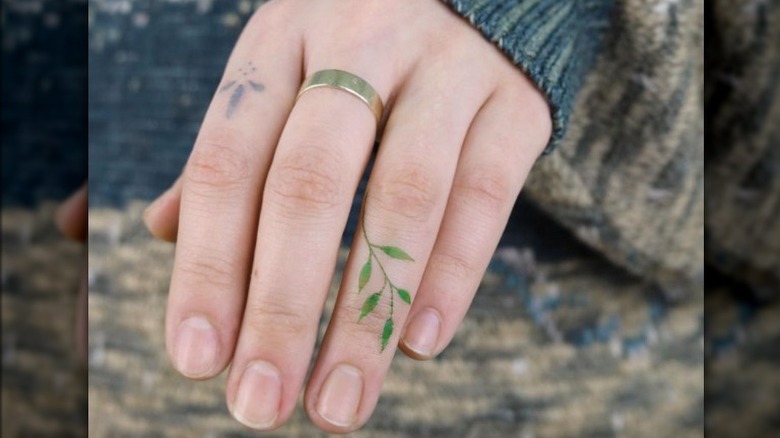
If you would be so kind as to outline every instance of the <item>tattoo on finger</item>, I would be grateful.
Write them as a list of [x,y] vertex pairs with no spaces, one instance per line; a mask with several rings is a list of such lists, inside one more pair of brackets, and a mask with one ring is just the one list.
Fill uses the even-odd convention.
[[266,88],[263,84],[253,80],[249,77],[256,71],[256,68],[250,60],[249,62],[238,70],[240,78],[231,80],[224,85],[220,87],[219,92],[222,93],[232,90],[225,114],[225,118],[231,118],[235,112],[244,94],[246,89],[250,89],[256,92],[262,92]]
[[411,296],[407,290],[397,287],[390,279],[378,254],[380,252],[393,259],[404,261],[414,262],[414,259],[401,249],[395,246],[373,244],[369,239],[366,230],[364,216],[361,220],[362,233],[368,247],[369,253],[366,261],[360,270],[358,284],[358,293],[361,293],[368,283],[374,270],[374,264],[379,267],[383,278],[381,289],[367,297],[362,306],[358,321],[373,312],[386,290],[389,294],[389,315],[385,321],[381,335],[380,351],[384,351],[393,332],[394,326],[393,319],[395,295],[407,304],[411,304]]

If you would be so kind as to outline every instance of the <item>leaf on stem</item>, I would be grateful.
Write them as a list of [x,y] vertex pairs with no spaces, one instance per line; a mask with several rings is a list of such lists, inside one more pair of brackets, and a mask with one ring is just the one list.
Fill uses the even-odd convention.
[[398,295],[402,300],[408,304],[411,304],[411,298],[409,292],[403,289],[396,289]]
[[390,246],[380,246],[379,249],[389,256],[393,258],[401,260],[413,261],[415,260],[405,252],[398,247]]
[[244,92],[244,84],[239,84],[235,89],[230,98],[226,112],[227,119],[233,115]]
[[361,313],[359,317],[359,321],[368,314],[375,308],[378,303],[381,296],[381,291],[376,293],[375,293],[368,297],[365,301],[362,308]]
[[388,318],[385,323],[383,330],[381,342],[381,351],[384,351],[393,332],[393,322],[391,318]]
[[228,83],[220,88],[220,93],[229,89],[234,85],[235,85],[237,81],[233,80]]
[[368,259],[362,268],[360,272],[359,279],[359,292],[361,292],[370,279],[372,271],[372,263],[371,256],[369,253]]

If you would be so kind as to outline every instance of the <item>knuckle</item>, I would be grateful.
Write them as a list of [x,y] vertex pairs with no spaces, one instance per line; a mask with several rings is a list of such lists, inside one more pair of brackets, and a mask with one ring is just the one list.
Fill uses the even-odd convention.
[[463,253],[457,252],[437,252],[431,255],[428,264],[428,269],[440,275],[452,278],[461,281],[465,280],[481,273],[470,258]]
[[334,155],[318,147],[297,148],[294,153],[282,159],[276,166],[272,167],[271,173],[268,178],[267,189],[272,199],[286,211],[297,215],[303,212],[332,210],[337,205],[343,190],[338,161]]
[[[390,306],[389,302],[390,298],[386,290],[382,296],[379,302],[373,310],[362,318],[358,319],[364,302],[368,295],[364,296],[362,295],[357,299],[346,303],[341,322],[347,327],[343,332],[350,335],[356,343],[364,342],[368,338],[374,339],[382,332],[384,324],[388,318],[390,310]],[[396,315],[399,315],[398,311],[398,301],[399,299],[396,295]]]
[[504,169],[487,167],[464,173],[464,177],[456,179],[454,189],[462,195],[467,202],[479,205],[488,215],[494,215],[502,212],[514,203],[515,191],[509,177],[509,173]]
[[186,278],[188,283],[199,288],[212,289],[228,289],[234,285],[235,277],[232,263],[216,256],[200,256],[193,258],[188,258],[182,261],[177,267],[181,274]]
[[521,127],[516,132],[525,132],[522,151],[527,154],[527,150],[536,150],[540,153],[548,143],[553,130],[553,124],[550,107],[546,99],[543,95],[526,76],[522,75],[521,80],[505,81],[498,91],[503,94],[502,101],[507,102],[504,113],[512,122],[512,126]]
[[227,189],[243,184],[250,174],[246,143],[241,136],[230,130],[217,130],[204,135],[193,150],[185,170],[186,180],[191,186],[215,189]]
[[259,298],[246,308],[246,312],[245,319],[251,330],[266,337],[268,333],[276,334],[300,336],[308,333],[311,329],[316,318],[309,318],[305,313],[300,310],[301,306],[296,306],[295,304],[277,297]]
[[278,1],[267,1],[261,4],[251,16],[248,25],[256,26],[264,30],[274,30],[282,25],[289,14],[291,8],[287,6],[289,2],[284,2],[276,0]]
[[369,201],[384,212],[399,215],[404,218],[416,221],[424,221],[428,219],[436,208],[438,199],[441,192],[439,185],[424,167],[418,164],[410,164],[390,171],[381,178],[370,191]]
[[255,43],[289,41],[295,36],[297,30],[294,24],[300,20],[300,5],[295,5],[293,1],[269,0],[261,3],[249,19],[243,32],[246,36],[246,39]]
[[[469,33],[454,31],[450,26],[446,25],[432,26],[428,27],[425,32],[426,39],[426,43],[425,47],[428,53],[434,56],[450,57],[463,50],[464,45],[470,39],[474,39]],[[471,51],[472,54],[471,59],[473,59],[474,53],[481,53],[478,51]]]

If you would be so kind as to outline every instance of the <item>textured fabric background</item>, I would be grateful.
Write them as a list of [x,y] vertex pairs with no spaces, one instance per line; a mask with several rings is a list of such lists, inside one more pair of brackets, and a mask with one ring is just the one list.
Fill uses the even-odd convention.
[[54,202],[43,202],[34,209],[13,207],[4,207],[2,211],[2,437],[59,436],[65,437],[85,436],[87,415],[87,378],[84,366],[77,362],[74,331],[76,298],[81,273],[85,260],[83,245],[67,241],[59,235],[53,224]]
[[666,1],[624,0],[616,3],[601,53],[575,104],[567,136],[554,153],[537,163],[526,186],[526,192],[535,202],[574,232],[580,238],[625,268],[661,285],[671,298],[701,294],[703,278],[704,205],[703,90],[703,2],[694,0]]
[[780,72],[780,2],[746,2],[720,0],[709,11],[707,21],[711,44],[707,55],[709,80],[705,95],[710,121],[707,125],[709,139],[706,173],[706,216],[708,261],[728,273],[746,279],[761,296],[777,296],[780,289],[780,123],[780,88],[778,81]]
[[[703,303],[694,299],[683,305],[669,305],[660,294],[594,257],[572,257],[554,262],[537,262],[531,249],[506,246],[497,254],[468,315],[451,346],[435,361],[420,363],[397,354],[376,411],[365,428],[353,436],[378,437],[629,436],[695,436],[700,433],[703,420]],[[150,238],[138,218],[145,204],[135,202],[125,209],[93,209],[90,218],[90,432],[96,436],[253,436],[229,416],[224,403],[224,376],[209,382],[190,382],[173,372],[164,353],[163,322],[174,247]],[[326,436],[311,425],[299,404],[291,421],[272,436]],[[336,275],[320,334],[327,321],[340,275]],[[338,273],[347,254],[342,249]]]
[[85,68],[87,57],[87,1],[42,1],[16,2],[2,0],[2,100],[0,122],[2,141],[2,205],[35,207],[41,201],[64,198],[84,182],[87,168],[86,140],[87,104],[87,73]]
[[602,38],[612,23],[613,0],[596,0],[588,1],[566,0],[444,0],[455,11],[467,20],[532,79],[548,98],[552,112],[553,132],[545,153],[550,153],[559,145],[565,134],[572,107],[585,77],[592,66],[600,50]]

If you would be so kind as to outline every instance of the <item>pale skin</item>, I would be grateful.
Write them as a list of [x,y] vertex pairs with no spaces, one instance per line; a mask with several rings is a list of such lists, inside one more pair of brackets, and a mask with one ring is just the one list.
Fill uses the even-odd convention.
[[[298,87],[308,75],[322,69],[340,69],[356,74],[371,84],[386,103],[380,146],[363,205],[361,231],[355,235],[333,314],[305,390],[305,408],[312,422],[326,432],[341,433],[359,429],[371,416],[396,348],[421,361],[435,357],[447,346],[467,311],[531,167],[549,140],[551,125],[549,105],[527,77],[476,30],[438,1],[276,0],[260,7],[247,25],[233,50],[181,178],[152,204],[144,216],[148,227],[157,238],[177,242],[166,320],[166,346],[173,364],[180,373],[194,379],[210,379],[231,365],[225,394],[230,411],[241,423],[258,430],[277,429],[290,417],[304,382],[317,336],[317,329],[337,259],[337,252],[353,197],[379,131],[373,115],[365,103],[345,92],[321,87],[307,92],[295,103]],[[361,318],[368,296],[385,287],[373,310]],[[379,344],[392,306],[393,329],[385,347]],[[361,274],[370,257],[374,274],[365,280]],[[411,261],[381,246],[401,248]],[[383,277],[397,287],[391,292]]]

